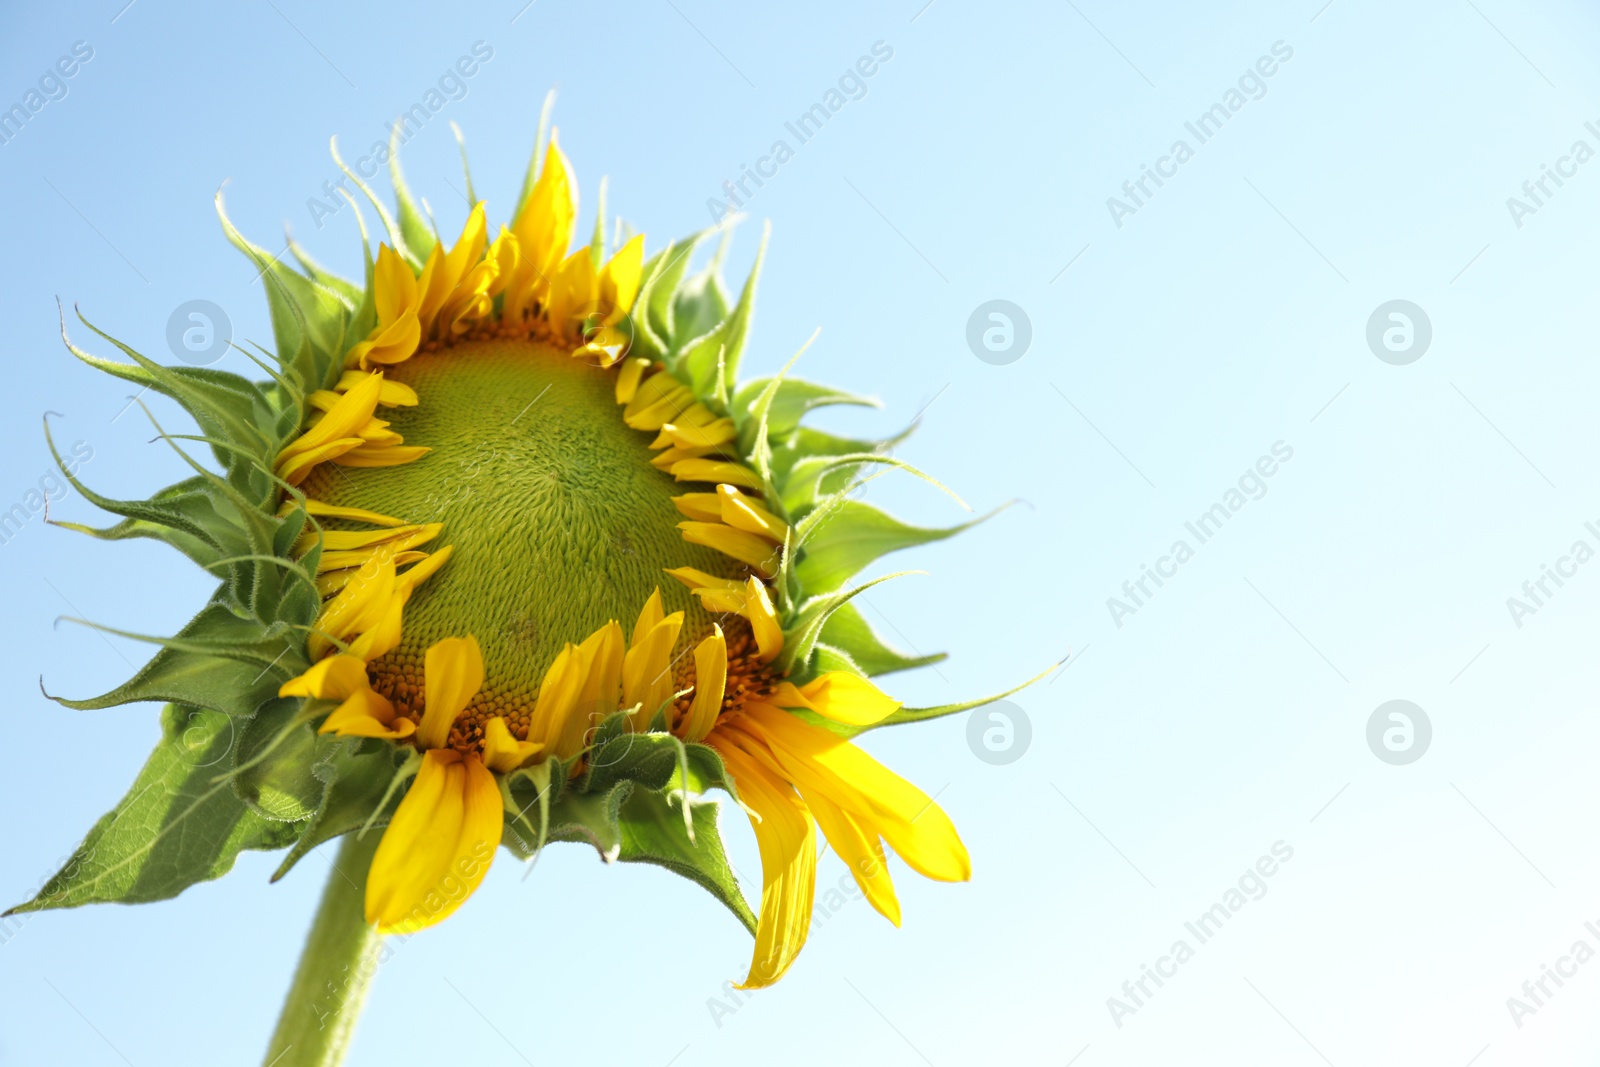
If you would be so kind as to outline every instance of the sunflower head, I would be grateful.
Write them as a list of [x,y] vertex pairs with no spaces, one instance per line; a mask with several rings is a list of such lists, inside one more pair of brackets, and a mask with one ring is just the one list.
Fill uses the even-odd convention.
[[[476,200],[453,242],[436,234],[410,197],[392,144],[393,214],[351,173],[384,226],[375,255],[363,224],[364,278],[354,283],[326,271],[291,242],[296,270],[240,236],[220,209],[225,233],[260,269],[272,314],[274,349],[250,353],[264,379],[155,362],[93,328],[132,362],[71,350],[87,363],[176,400],[199,426],[196,434],[162,434],[195,474],[145,500],[114,500],[72,483],[121,522],[91,535],[162,539],[221,580],[212,600],[126,684],[96,699],[60,701],[79,710],[150,700],[166,703],[164,738],[125,804],[95,827],[73,861],[25,909],[164,898],[225,871],[242,848],[288,848],[279,877],[314,846],[349,833],[382,833],[366,884],[366,918],[384,932],[412,932],[449,916],[482,880],[501,846],[527,859],[549,842],[587,841],[609,860],[656,863],[702,884],[753,931],[757,945],[746,985],[767,985],[786,971],[806,937],[821,832],[877,910],[899,923],[886,851],[930,879],[966,880],[971,865],[952,824],[932,800],[850,742],[862,730],[976,707],[904,709],[869,678],[936,660],[903,655],[879,639],[853,604],[852,576],[883,554],[957,533],[904,525],[858,498],[865,479],[901,464],[883,442],[842,438],[805,424],[813,408],[869,401],[787,375],[740,381],[761,257],[735,300],[719,275],[729,233],[707,268],[689,269],[709,230],[656,250],[599,210],[592,239],[574,247],[578,187],[552,133],[500,227]],[[720,839],[718,789],[750,815],[763,865],[759,909],[751,909],[735,881]]]

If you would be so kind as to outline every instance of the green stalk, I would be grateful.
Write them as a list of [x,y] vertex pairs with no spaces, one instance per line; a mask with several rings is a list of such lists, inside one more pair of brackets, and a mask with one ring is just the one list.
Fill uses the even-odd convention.
[[357,834],[346,835],[337,854],[263,1064],[267,1067],[337,1067],[346,1055],[371,982],[377,970],[381,937],[363,916],[367,873],[381,833],[368,833],[363,841]]

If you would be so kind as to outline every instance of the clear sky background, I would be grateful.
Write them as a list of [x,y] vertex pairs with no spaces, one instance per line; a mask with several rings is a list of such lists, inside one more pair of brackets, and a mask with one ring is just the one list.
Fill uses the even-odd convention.
[[[173,308],[197,298],[225,308],[237,338],[271,340],[252,266],[224,242],[209,201],[221,183],[240,228],[275,249],[284,223],[330,266],[355,271],[360,249],[351,212],[315,219],[334,134],[355,158],[479,41],[494,52],[405,148],[411,182],[452,234],[466,215],[450,120],[462,126],[492,218],[507,217],[547,89],[591,219],[599,178],[610,176],[610,205],[660,244],[708,224],[707,201],[784,138],[796,151],[752,198],[729,265],[747,270],[763,218],[774,227],[747,370],[771,371],[821,326],[802,373],[882,398],[886,407],[826,419],[840,429],[888,434],[924,413],[902,453],[982,509],[1022,501],[969,535],[882,565],[930,570],[871,593],[869,616],[904,646],[952,653],[937,669],[885,680],[908,703],[938,703],[1000,690],[1072,652],[1065,671],[1015,698],[1032,739],[989,763],[961,720],[869,736],[870,751],[938,796],[972,848],[973,883],[935,886],[897,867],[906,925],[897,932],[856,899],[818,923],[802,959],[778,988],[731,1000],[723,985],[748,964],[747,934],[704,892],[655,869],[608,869],[581,847],[553,848],[530,877],[504,856],[469,907],[405,945],[381,971],[351,1062],[774,1064],[1583,1064],[1600,1052],[1600,960],[1561,963],[1580,939],[1600,952],[1600,860],[1596,856],[1600,561],[1560,563],[1579,539],[1600,551],[1595,412],[1600,159],[1562,163],[1579,139],[1600,152],[1596,13],[1578,4],[1461,0],[1179,4],[728,4],[707,0],[344,6],[285,0],[184,8],[159,0],[10,6],[0,18],[0,103],[19,101],[79,41],[93,54],[1,151],[0,357],[9,417],[0,422],[0,510],[25,502],[51,470],[39,420],[93,453],[81,474],[102,492],[138,496],[183,476],[121,384],[77,364],[59,343],[56,299],[158,359]],[[249,854],[229,876],[164,904],[34,915],[0,947],[0,1064],[253,1064],[264,1047],[327,866],[325,854],[269,887],[276,856]],[[93,542],[34,518],[0,547],[0,714],[10,754],[0,775],[0,899],[24,900],[125,790],[158,733],[155,707],[73,714],[40,695],[100,693],[128,676],[149,648],[53,620],[71,614],[150,634],[174,632],[209,594],[206,576],[160,545]],[[981,361],[966,342],[969,316],[995,298],[1024,310],[1032,344],[1010,364]],[[1432,728],[1421,758],[1395,766],[1368,747],[1368,719],[1388,700],[1413,701]],[[1368,346],[1368,319],[1392,299],[1421,308],[1432,341],[1398,366]],[[784,130],[879,41],[894,54],[805,145]],[[920,482],[878,480],[874,497],[917,522],[958,521],[955,505]],[[1186,928],[1277,847],[1220,932],[1202,944]],[[1243,503],[1204,545],[1185,528],[1245,477]],[[1238,109],[1204,144],[1185,128],[1244,78]],[[1506,604],[1548,565],[1573,572],[1519,619]],[[1516,1019],[1506,1003],[1548,965],[1573,972]],[[747,825],[728,820],[737,864],[758,867]],[[1149,565],[1172,574],[1132,602],[1121,590]],[[1533,203],[1521,189],[1547,166],[1571,172]],[[1171,174],[1132,201],[1121,190],[1147,166]],[[1260,482],[1245,476],[1276,449],[1293,453]],[[51,515],[91,521],[93,508],[70,496]],[[1179,539],[1194,550],[1182,565],[1160,562]],[[1161,163],[1182,138],[1193,158]],[[820,884],[845,873],[828,855]]]

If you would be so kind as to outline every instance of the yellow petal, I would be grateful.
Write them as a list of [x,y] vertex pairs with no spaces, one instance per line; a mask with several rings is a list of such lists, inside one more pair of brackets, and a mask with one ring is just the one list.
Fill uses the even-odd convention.
[[280,466],[289,458],[316,452],[336,441],[359,436],[359,430],[370,421],[376,408],[383,381],[382,373],[372,373],[341,397],[324,416],[280,452],[277,461]]
[[[318,573],[361,564],[365,559],[381,555],[386,558],[429,542],[436,538],[443,529],[442,522],[412,526],[404,530],[391,530],[371,532],[330,532],[326,536],[343,535],[331,546],[326,544],[318,562]],[[358,538],[366,534],[385,535],[374,542],[363,545]]]
[[342,641],[377,626],[389,610],[395,591],[395,568],[392,548],[381,546],[360,564],[360,568],[337,595],[323,607],[314,625],[314,631],[308,639],[308,650],[313,658],[320,657],[333,647],[333,641]]
[[538,743],[546,749],[552,749],[559,743],[574,717],[586,724],[588,716],[578,712],[577,705],[584,683],[583,659],[577,646],[567,643],[544,674],[528,731],[528,739]]
[[554,131],[540,173],[525,202],[519,206],[511,228],[516,252],[505,290],[506,296],[503,317],[507,322],[520,323],[531,313],[534,302],[549,292],[551,278],[572,240],[577,210],[577,199],[568,161],[559,148]]
[[762,536],[779,545],[785,544],[789,526],[754,499],[741,493],[732,485],[722,484],[717,487],[717,495],[721,504],[720,520],[732,527]]
[[652,593],[642,608],[634,627],[630,647],[636,647],[642,643],[651,629],[665,617],[659,586]]
[[[380,390],[378,402],[380,406],[416,406],[419,399],[414,389],[406,384],[385,379]],[[357,370],[345,370],[335,388],[339,392],[347,392],[367,376],[368,372]]]
[[714,624],[714,633],[702,640],[695,650],[695,691],[691,705],[680,732],[686,741],[699,741],[707,735],[715,725],[722,706],[726,684],[727,660],[726,644],[721,627]]
[[869,830],[879,833],[912,868],[927,877],[943,881],[965,881],[971,877],[970,858],[948,816],[921,790],[887,769],[862,750],[825,729],[811,725],[780,709],[762,704],[747,704],[739,724],[763,740],[790,780],[807,795],[822,795],[857,818]]
[[707,610],[713,613],[747,615],[745,585],[735,579],[723,579],[689,567],[665,570],[692,590]]
[[670,471],[676,480],[697,482],[726,483],[745,488],[758,490],[762,488],[760,479],[752,470],[737,463],[704,459],[685,459],[673,465]]
[[394,707],[385,697],[368,687],[353,693],[328,716],[318,731],[320,734],[398,740],[411,736],[415,730],[415,723],[405,718],[397,719]]
[[405,524],[403,519],[398,518],[359,508],[330,505],[307,497],[304,503],[309,514],[317,517],[341,519],[364,522],[382,526],[395,527]]
[[[401,585],[414,589],[440,569],[449,559],[453,553],[453,546],[447,545],[423,557],[417,565],[398,575],[397,586]],[[401,560],[397,555],[396,560],[397,564],[408,560]]]
[[[614,622],[608,622],[589,636],[578,648],[584,659],[584,691],[578,694],[578,708],[602,718],[618,709],[618,703],[622,698],[622,656],[627,653],[627,641],[622,639],[622,627]],[[563,758],[572,756],[565,738],[556,751]]]
[[345,355],[345,366],[367,369],[370,364],[393,364],[411,358],[423,337],[417,314],[419,302],[416,279],[407,263],[387,245],[380,245],[374,276],[374,301],[378,321],[366,339],[356,345]]
[[638,389],[644,372],[652,364],[648,359],[636,357],[626,361],[619,372],[615,390],[615,400],[620,405],[626,405],[632,401]]
[[587,247],[579,249],[563,261],[551,279],[546,314],[551,326],[560,336],[575,340],[582,339],[582,320],[595,308],[598,292],[593,260]]
[[380,934],[409,933],[439,922],[457,909],[482,881],[494,857],[503,830],[503,801],[493,775],[476,757],[464,757],[452,750],[426,752],[417,774],[382,838],[369,870],[365,906],[367,922],[376,924]]
[[681,420],[667,423],[661,429],[677,446],[686,448],[709,447],[713,448],[732,442],[738,434],[732,418],[721,418],[702,426],[689,425]]
[[869,903],[897,927],[901,925],[901,911],[886,863],[886,858],[881,840],[877,835],[866,830],[857,819],[821,795],[807,793],[804,799],[829,844],[846,864]]
[[608,323],[616,323],[631,309],[640,287],[642,270],[644,237],[640,234],[630,239],[601,270],[599,280],[599,296],[602,303],[608,309],[604,319]]
[[721,497],[716,493],[702,493],[688,493],[673,497],[672,500],[677,510],[689,519],[711,522],[723,521]]
[[411,587],[397,582],[381,618],[373,627],[364,631],[348,645],[348,652],[370,663],[398,646],[401,642],[403,611],[412,591]]
[[833,671],[822,675],[798,689],[786,682],[778,684],[769,701],[780,707],[804,707],[830,720],[849,725],[868,726],[880,723],[899,709],[901,703],[886,695],[866,679],[846,671]]
[[481,201],[472,208],[461,235],[453,249],[447,255],[437,243],[429,256],[419,283],[419,322],[424,336],[436,336],[440,313],[474,264],[482,257],[486,242],[485,205]]
[[536,743],[518,740],[511,733],[504,719],[495,715],[486,722],[483,743],[483,760],[490,770],[504,774],[517,769],[525,764],[541,750],[542,746]]
[[771,986],[786,972],[803,946],[808,935],[815,885],[816,853],[814,824],[806,806],[787,784],[742,750],[716,736],[714,742],[734,780],[742,804],[749,813],[761,856],[763,885],[755,946],[749,973],[740,988],[751,989]]
[[651,627],[641,641],[636,631],[634,644],[625,655],[623,670],[623,705],[633,709],[629,722],[637,732],[647,729],[656,712],[662,709],[675,692],[672,653],[684,621],[684,612],[675,612]]
[[372,468],[397,466],[413,462],[432,451],[432,447],[418,446],[377,446],[364,444],[359,447],[351,449],[333,458],[333,462],[342,466]]
[[743,614],[750,622],[758,648],[758,657],[762,663],[769,663],[780,654],[784,646],[784,634],[765,585],[752,576],[745,586]]
[[[315,580],[319,595],[325,598],[332,597],[342,590],[358,572],[360,564],[366,562],[364,558],[357,564],[330,571],[320,568]],[[421,551],[405,551],[394,554],[393,561],[397,567],[426,559],[429,554]]]
[[374,302],[379,324],[387,325],[396,321],[408,312],[416,309],[419,297],[416,277],[411,268],[397,252],[386,244],[381,243],[374,271]]
[[623,418],[626,425],[639,430],[657,430],[681,415],[696,402],[693,393],[679,382],[669,373],[661,371],[643,380],[624,407]]
[[432,645],[425,654],[425,702],[422,720],[417,732],[418,741],[424,748],[440,748],[447,742],[452,725],[483,685],[484,665],[480,646],[473,635],[462,638],[445,638]]
[[[324,531],[320,536],[324,550],[333,551],[366,548],[407,537],[425,528],[420,524],[409,524],[375,531],[364,530],[360,531],[332,530]],[[436,527],[433,537],[442,529],[442,524],[431,524]],[[308,540],[315,542],[318,535],[312,534]]]
[[304,673],[283,683],[279,691],[279,697],[306,697],[329,700],[342,700],[369,684],[365,662],[347,655],[336,655],[321,660]]
[[332,441],[311,450],[280,458],[276,467],[279,477],[294,486],[300,485],[315,466],[323,462],[331,461],[364,444],[360,437],[352,437]]
[[687,521],[677,524],[686,541],[715,549],[751,567],[764,578],[771,578],[777,573],[779,561],[779,549],[764,538],[723,524]]

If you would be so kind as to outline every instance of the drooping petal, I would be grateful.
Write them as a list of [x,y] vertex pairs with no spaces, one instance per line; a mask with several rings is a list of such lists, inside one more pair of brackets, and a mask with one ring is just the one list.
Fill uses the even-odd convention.
[[778,981],[794,961],[808,936],[815,885],[816,860],[815,829],[809,810],[789,785],[736,745],[714,734],[711,739],[733,778],[743,806],[748,810],[761,855],[763,886],[756,940],[750,970],[740,989],[764,988]]
[[869,832],[877,832],[919,874],[940,881],[967,881],[971,875],[970,858],[954,826],[942,809],[921,790],[892,772],[855,745],[822,728],[813,726],[778,708],[757,703],[746,705],[739,725],[762,740],[792,782],[806,794],[822,795],[858,819]]
[[881,840],[876,833],[871,833],[854,817],[820,794],[806,793],[804,799],[829,844],[849,868],[854,879],[870,904],[897,927],[901,925],[901,909],[885,862],[886,858]]
[[493,859],[503,831],[503,800],[493,775],[476,756],[465,757],[453,750],[426,751],[416,776],[384,834],[368,872],[365,909],[367,921],[376,924],[381,934],[410,933],[441,921],[456,910],[481,883]]
[[422,719],[417,732],[418,741],[424,748],[441,748],[446,743],[455,720],[482,687],[484,676],[484,665],[480,646],[473,635],[462,638],[445,638],[432,645],[425,654],[425,704]]

